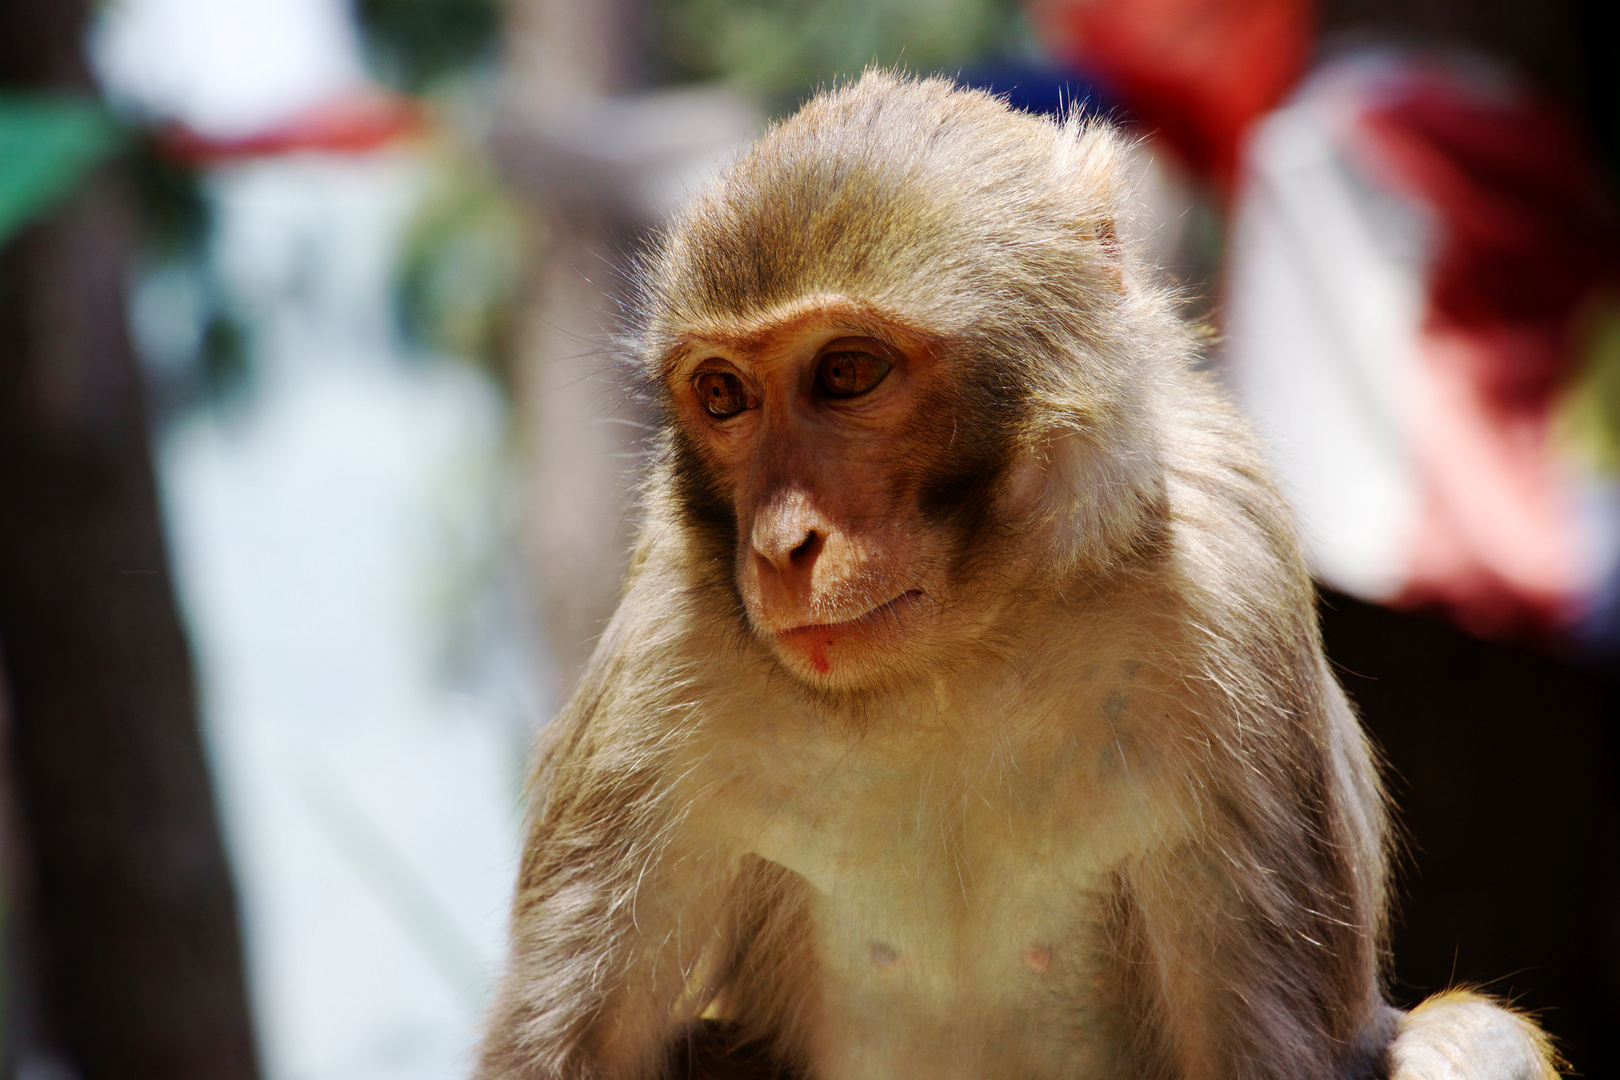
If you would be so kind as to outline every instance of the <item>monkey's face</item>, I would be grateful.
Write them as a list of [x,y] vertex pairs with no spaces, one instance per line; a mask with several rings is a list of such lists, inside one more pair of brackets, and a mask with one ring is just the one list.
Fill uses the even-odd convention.
[[734,580],[751,628],[789,670],[809,683],[831,689],[854,687],[930,660],[951,635],[961,552],[981,516],[972,510],[993,488],[1000,457],[966,452],[968,444],[984,446],[965,425],[959,374],[924,337],[841,297],[818,297],[756,322],[691,333],[665,376],[675,421],[712,502],[711,515],[732,525]]

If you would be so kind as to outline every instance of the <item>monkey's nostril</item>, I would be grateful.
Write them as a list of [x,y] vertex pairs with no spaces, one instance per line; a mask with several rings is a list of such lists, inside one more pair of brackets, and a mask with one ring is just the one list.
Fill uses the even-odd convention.
[[819,532],[811,531],[806,537],[804,541],[789,553],[789,564],[796,568],[806,566],[815,559],[823,544],[823,537]]

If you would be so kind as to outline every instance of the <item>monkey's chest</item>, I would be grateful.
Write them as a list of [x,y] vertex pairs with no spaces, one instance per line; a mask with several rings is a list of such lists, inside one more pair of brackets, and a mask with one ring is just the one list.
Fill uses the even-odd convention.
[[1152,829],[1140,819],[1140,780],[1098,751],[1083,746],[1053,753],[1026,768],[973,769],[960,761],[849,752],[813,762],[796,777],[778,770],[776,784],[756,801],[751,849],[808,881],[820,1020],[812,1053],[820,1080],[848,1077],[1081,1077],[1106,1072],[1120,1024],[1110,985],[1110,914],[1118,889],[1117,870]]
[[1036,862],[1020,862],[1016,869],[980,859],[973,868],[916,862],[861,870],[847,865],[814,894],[811,907],[819,971],[820,1039],[812,1051],[820,1080],[861,1077],[1079,1077],[1111,1057],[1104,897],[1110,892],[1106,874],[1074,874]]

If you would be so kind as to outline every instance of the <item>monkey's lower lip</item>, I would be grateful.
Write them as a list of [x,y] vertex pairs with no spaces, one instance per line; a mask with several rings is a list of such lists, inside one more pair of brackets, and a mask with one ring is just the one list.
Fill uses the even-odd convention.
[[805,624],[778,631],[776,636],[788,641],[796,635],[847,631],[865,627],[878,622],[888,616],[894,615],[922,599],[924,594],[919,590],[914,589],[905,591],[886,602],[850,619],[834,622]]

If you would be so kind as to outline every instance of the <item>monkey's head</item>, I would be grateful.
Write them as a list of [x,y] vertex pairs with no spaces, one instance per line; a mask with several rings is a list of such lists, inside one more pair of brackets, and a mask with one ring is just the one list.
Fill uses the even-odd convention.
[[664,407],[666,430],[657,467],[678,520],[711,565],[723,568],[749,628],[790,672],[813,686],[842,690],[948,663],[989,639],[1019,601],[1057,594],[1079,574],[1104,574],[1140,549],[1162,502],[1151,372],[1186,343],[1162,296],[1138,284],[1113,227],[1122,193],[1120,140],[1109,128],[1072,117],[1060,123],[1013,111],[987,94],[877,71],[813,103],[768,133],[677,221],[642,268],[641,347]]

